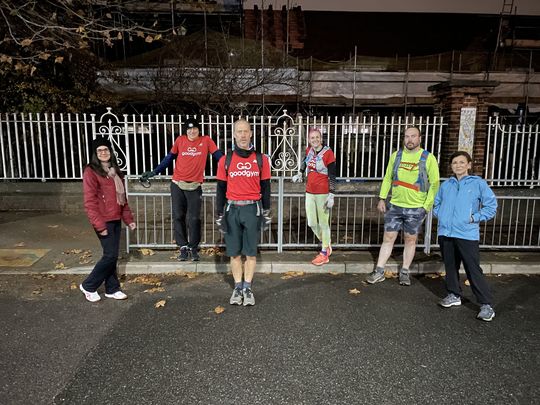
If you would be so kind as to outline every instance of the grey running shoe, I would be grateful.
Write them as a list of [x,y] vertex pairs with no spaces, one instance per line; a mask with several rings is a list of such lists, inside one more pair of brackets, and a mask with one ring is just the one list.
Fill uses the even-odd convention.
[[490,321],[495,317],[495,313],[492,307],[488,304],[482,304],[479,312],[477,318],[484,321]]
[[195,262],[200,261],[200,258],[198,250],[199,249],[193,248],[190,249],[191,255],[191,260]]
[[243,295],[244,299],[243,300],[243,304],[244,306],[248,306],[251,305],[251,306],[255,305],[255,299],[251,289],[247,288],[243,290]]
[[230,304],[233,305],[242,305],[243,297],[243,293],[241,288],[235,288],[230,299]]
[[371,284],[384,281],[385,279],[384,273],[384,269],[381,269],[377,268],[372,272],[370,273],[366,279],[367,282]]
[[409,273],[409,270],[403,269],[401,269],[399,273],[399,284],[405,286],[409,286],[411,285],[411,281]]
[[461,305],[461,301],[460,297],[452,293],[449,293],[445,298],[440,301],[439,300],[439,305],[443,307],[448,308],[452,306],[459,306]]
[[180,252],[177,258],[180,261],[187,261],[189,257],[189,250],[188,246],[183,246],[181,247],[180,248]]

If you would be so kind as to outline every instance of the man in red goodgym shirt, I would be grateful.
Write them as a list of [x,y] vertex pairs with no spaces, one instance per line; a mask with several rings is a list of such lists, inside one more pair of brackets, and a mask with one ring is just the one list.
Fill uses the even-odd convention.
[[[249,123],[243,119],[234,122],[234,131],[235,147],[234,151],[228,151],[231,155],[230,162],[225,158],[221,159],[218,165],[217,178],[216,212],[217,216],[216,223],[225,234],[226,252],[230,259],[231,269],[235,284],[230,301],[230,305],[256,305],[252,289],[252,282],[256,266],[256,256],[261,226],[269,225],[271,221],[270,214],[270,180],[271,176],[270,163],[268,157],[257,152],[251,146],[252,133]],[[246,256],[246,262],[242,264],[242,255]]]
[[223,154],[209,136],[200,136],[200,124],[194,119],[186,120],[187,134],[177,137],[170,151],[162,161],[154,170],[143,173],[140,179],[144,181],[162,172],[175,160],[175,165],[171,183],[172,215],[175,240],[180,249],[178,257],[180,261],[187,261],[190,254],[193,261],[199,261],[199,245],[201,237],[200,232],[201,227],[200,212],[202,200],[202,184],[204,180],[204,171],[208,154],[212,154],[214,160],[219,161]]

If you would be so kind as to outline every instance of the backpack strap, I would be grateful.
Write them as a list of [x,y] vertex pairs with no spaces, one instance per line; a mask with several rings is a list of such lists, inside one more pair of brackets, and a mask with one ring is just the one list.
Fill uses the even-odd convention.
[[429,181],[427,171],[427,159],[430,153],[426,150],[423,150],[420,158],[419,165],[419,171],[418,178],[416,183],[419,187],[419,190],[426,193],[429,189]]
[[397,152],[394,163],[393,168],[393,179],[394,181],[398,181],[398,171],[402,158],[403,150],[401,149],[400,148]]
[[[231,149],[230,148],[227,152],[225,159],[225,163],[224,167],[225,169],[226,175],[228,178],[228,170],[230,166],[232,160],[233,150]],[[263,155],[260,151],[255,151],[256,155],[257,164],[259,168],[259,172],[262,173],[263,163]]]

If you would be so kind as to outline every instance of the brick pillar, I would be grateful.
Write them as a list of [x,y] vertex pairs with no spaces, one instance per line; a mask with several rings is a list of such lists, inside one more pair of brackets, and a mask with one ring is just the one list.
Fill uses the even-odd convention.
[[436,101],[436,108],[443,118],[447,125],[446,132],[441,145],[441,156],[439,164],[442,177],[447,177],[451,175],[449,159],[452,153],[460,149],[472,152],[474,174],[481,175],[485,159],[485,150],[487,134],[487,116],[488,108],[485,101],[487,97],[499,83],[492,81],[457,80],[452,80],[428,87]]

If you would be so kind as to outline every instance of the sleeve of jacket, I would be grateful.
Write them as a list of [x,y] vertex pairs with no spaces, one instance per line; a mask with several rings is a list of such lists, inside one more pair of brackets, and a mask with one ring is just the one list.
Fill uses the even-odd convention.
[[482,206],[480,210],[472,215],[474,222],[488,221],[494,217],[496,213],[498,204],[494,193],[488,185],[483,179],[480,185],[480,201]]
[[397,152],[393,152],[391,156],[387,166],[385,174],[382,182],[380,191],[379,196],[382,200],[387,198],[391,188],[392,187],[393,167]]
[[126,203],[123,205],[122,210],[122,219],[125,224],[128,225],[135,222],[134,219],[133,214],[128,203],[127,198],[127,194],[126,197]]
[[83,177],[83,184],[84,206],[88,219],[90,223],[96,231],[100,232],[106,229],[106,224],[100,212],[99,207],[99,185],[98,175],[89,167],[84,170]]
[[438,216],[439,210],[442,202],[444,190],[444,182],[439,189],[435,197],[434,202],[433,209],[433,213],[437,218]]
[[430,186],[424,203],[423,207],[426,211],[430,210],[434,203],[435,196],[436,196],[439,189],[440,181],[440,177],[438,164],[436,158],[431,152],[426,163],[426,167]]

